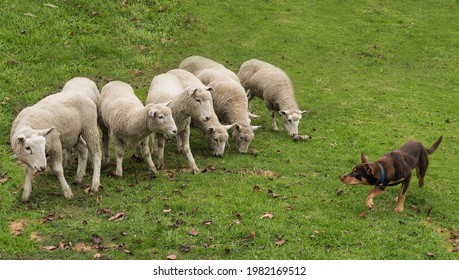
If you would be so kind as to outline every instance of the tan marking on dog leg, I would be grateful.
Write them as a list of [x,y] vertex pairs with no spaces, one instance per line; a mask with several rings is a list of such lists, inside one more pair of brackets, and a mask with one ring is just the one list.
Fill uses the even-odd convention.
[[373,198],[382,194],[386,191],[378,188],[373,188],[368,194],[366,200],[366,204],[369,209],[371,209],[374,205]]
[[406,197],[407,196],[400,193],[397,198],[397,204],[395,210],[397,212],[402,212],[404,209],[404,202]]

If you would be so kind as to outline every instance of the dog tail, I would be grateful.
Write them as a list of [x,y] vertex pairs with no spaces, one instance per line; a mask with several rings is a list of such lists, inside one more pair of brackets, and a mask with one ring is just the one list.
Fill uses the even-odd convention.
[[431,154],[436,150],[442,141],[443,136],[440,136],[439,138],[430,148],[426,149],[428,154],[430,155]]

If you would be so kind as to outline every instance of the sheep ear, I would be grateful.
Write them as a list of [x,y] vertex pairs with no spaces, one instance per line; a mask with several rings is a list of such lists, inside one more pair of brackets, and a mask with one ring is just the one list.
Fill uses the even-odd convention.
[[188,88],[187,91],[188,94],[193,95],[197,92],[197,88]]
[[239,126],[236,122],[234,125],[233,123],[233,128],[238,131],[240,130],[240,124]]
[[301,113],[301,115],[309,114],[311,112],[308,110],[302,110]]
[[22,134],[20,134],[17,138],[18,144],[23,144],[25,140],[25,136]]
[[250,112],[248,112],[248,115],[250,119],[254,119],[259,118],[259,116],[254,114]]
[[261,127],[262,126],[252,126],[251,125],[252,131],[254,131]]
[[38,135],[43,136],[45,136],[51,133],[55,128],[55,126],[52,127],[47,129],[39,130],[38,131]]
[[154,109],[152,109],[148,111],[148,115],[152,118],[155,116],[156,110]]
[[213,92],[215,91],[214,88],[210,87],[208,87],[207,90],[212,93]]
[[231,127],[232,129],[235,124],[231,124],[233,125],[224,125],[224,128],[227,130],[231,129]]
[[361,162],[364,163],[368,163],[369,162],[367,157],[362,150],[361,155]]
[[279,112],[280,114],[284,116],[288,116],[288,115],[287,111],[283,110]]
[[251,92],[250,89],[247,89],[246,91],[246,95],[247,97],[251,96]]
[[215,130],[215,128],[211,127],[210,126],[207,130],[211,133],[213,133]]
[[165,106],[169,107],[172,102],[172,100],[169,101],[162,104],[166,105]]

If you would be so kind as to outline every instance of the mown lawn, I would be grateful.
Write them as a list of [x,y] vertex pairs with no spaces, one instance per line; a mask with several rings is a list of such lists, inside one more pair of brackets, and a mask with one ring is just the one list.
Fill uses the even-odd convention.
[[[457,183],[459,159],[459,28],[459,3],[455,1],[247,1],[101,1],[58,1],[50,2],[5,0],[0,3],[0,195],[0,259],[162,259],[270,259],[459,259],[459,187]],[[218,61],[234,71],[246,60],[257,57],[285,69],[292,79],[300,107],[311,111],[300,124],[300,133],[311,135],[311,140],[296,143],[283,131],[277,133],[271,130],[269,113],[260,100],[251,101],[250,110],[262,117],[252,122],[261,126],[248,154],[238,154],[233,141],[221,159],[211,156],[200,133],[192,130],[191,147],[201,174],[190,175],[184,155],[177,155],[173,141],[169,141],[166,152],[166,169],[155,179],[151,178],[145,163],[126,157],[124,176],[120,179],[113,178],[114,162],[102,170],[102,190],[92,196],[84,192],[91,177],[85,179],[85,185],[72,185],[75,199],[68,201],[64,199],[57,179],[49,171],[36,177],[30,203],[20,201],[23,171],[10,152],[9,135],[11,123],[19,111],[61,88],[66,81],[75,76],[86,76],[96,81],[100,88],[110,80],[120,80],[130,83],[141,100],[145,99],[151,78],[177,66],[189,55],[202,55]],[[337,177],[351,170],[363,150],[372,160],[414,138],[430,147],[441,134],[444,142],[431,157],[424,188],[418,189],[416,179],[412,180],[403,213],[394,213],[398,185],[376,200],[373,210],[366,209],[365,196],[372,186],[344,186]],[[75,173],[75,168],[68,168],[66,175],[70,183]]]

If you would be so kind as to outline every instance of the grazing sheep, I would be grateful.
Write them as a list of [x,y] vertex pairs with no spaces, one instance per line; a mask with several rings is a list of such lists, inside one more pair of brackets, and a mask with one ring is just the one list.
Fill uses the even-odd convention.
[[204,122],[200,120],[192,119],[191,122],[191,126],[197,128],[201,131],[205,138],[209,149],[213,155],[218,157],[222,157],[229,137],[227,130],[231,129],[234,125],[222,125],[218,119],[217,114],[213,113],[208,121]]
[[284,71],[268,63],[255,59],[251,59],[242,64],[237,75],[243,86],[246,90],[249,90],[248,102],[255,96],[263,99],[267,108],[271,111],[272,119],[272,126],[275,131],[279,130],[276,123],[275,116],[276,112],[279,112],[283,118],[285,127],[290,136],[294,136],[298,134],[298,126],[303,114],[309,112],[299,110],[294,95],[294,90],[291,81]]
[[151,104],[144,106],[136,96],[133,89],[130,85],[120,81],[113,81],[104,86],[101,93],[100,108],[100,113],[102,121],[101,129],[103,134],[103,157],[104,163],[108,163],[109,159],[109,139],[112,138],[115,146],[116,156],[116,167],[115,176],[122,176],[123,171],[122,164],[125,149],[129,147],[139,147],[139,151],[150,170],[155,175],[159,174],[152,160],[148,143],[148,136],[154,132],[166,135],[175,135],[177,132],[177,128],[173,119],[171,109],[169,108],[170,102],[158,104]]
[[[100,176],[101,154],[99,140],[99,133],[97,125],[97,108],[93,101],[85,94],[81,94],[82,90],[76,90],[68,88],[64,91],[48,96],[32,106],[24,109],[20,112],[13,123],[10,136],[11,146],[13,151],[21,162],[25,163],[26,169],[24,188],[22,196],[23,201],[29,200],[32,189],[32,174],[34,170],[40,172],[45,170],[47,166],[47,157],[54,173],[59,179],[65,198],[69,199],[73,198],[73,194],[64,176],[62,163],[63,149],[69,149],[77,145],[78,150],[87,149],[92,158],[93,166],[93,175],[91,187],[91,191],[97,192],[100,184]],[[81,181],[84,174],[85,164],[83,166],[79,159],[76,181]]]
[[193,56],[185,59],[180,65],[180,67],[195,74],[200,81],[214,89],[212,93],[213,103],[214,108],[219,120],[225,123],[233,125],[233,131],[232,136],[237,144],[239,152],[243,153],[247,153],[250,144],[254,136],[253,131],[260,127],[250,125],[252,115],[248,111],[248,103],[246,93],[235,74],[230,70],[226,68],[221,64],[207,58],[199,56]]
[[[83,77],[75,77],[65,83],[62,92],[68,91],[83,94],[89,97],[96,105],[99,110],[100,93],[96,84],[91,80],[87,78]],[[80,183],[83,176],[85,175],[88,155],[87,145],[81,137],[79,139],[78,145],[70,150],[70,151],[63,149],[63,162],[64,166],[70,166],[71,160],[72,160],[71,156],[73,153],[74,148],[77,148],[79,158],[78,159],[79,169],[81,169],[80,178],[77,177],[76,181]],[[98,125],[101,121],[98,116]]]
[[[211,94],[210,95],[209,89],[200,83],[193,82],[192,79],[187,78],[188,74],[194,77],[192,74],[183,70],[175,69],[167,73],[155,76],[152,81],[148,93],[146,104],[162,102],[165,100],[172,100],[170,105],[173,117],[176,123],[178,129],[177,140],[177,146],[179,150],[184,153],[187,159],[193,173],[200,173],[192,154],[189,143],[190,129],[191,118],[205,122],[209,121],[213,113]],[[154,134],[155,139],[154,144],[155,146],[154,153],[157,159],[158,168],[164,168],[164,153],[165,137],[158,133]],[[188,81],[188,87],[184,87],[181,79]]]

